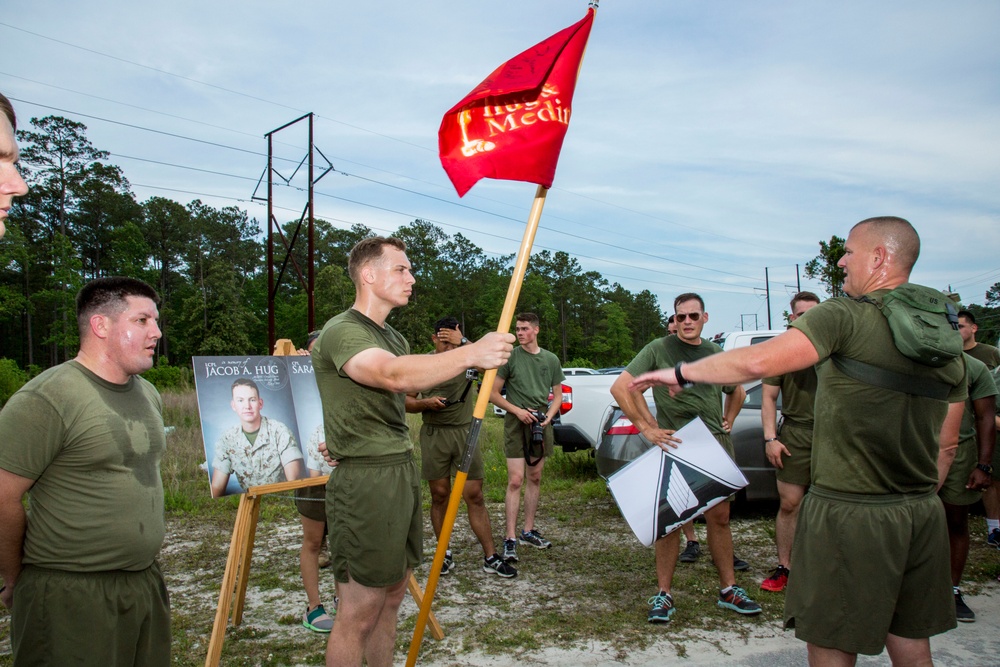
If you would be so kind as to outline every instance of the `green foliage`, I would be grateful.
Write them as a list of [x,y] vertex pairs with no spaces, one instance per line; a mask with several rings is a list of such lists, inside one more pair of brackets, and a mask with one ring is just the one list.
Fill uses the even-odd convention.
[[831,296],[836,297],[843,295],[844,270],[836,265],[845,252],[845,239],[833,235],[829,242],[819,241],[820,255],[808,262],[805,266],[805,273],[809,278],[818,280],[825,285]]
[[28,374],[21,370],[13,360],[5,358],[0,358],[0,406],[6,403],[10,396],[23,386],[28,381]]
[[158,363],[149,370],[141,375],[150,382],[161,392],[169,390],[184,391],[191,389],[193,382],[192,369],[187,366],[172,366],[167,363],[165,358],[161,357]]

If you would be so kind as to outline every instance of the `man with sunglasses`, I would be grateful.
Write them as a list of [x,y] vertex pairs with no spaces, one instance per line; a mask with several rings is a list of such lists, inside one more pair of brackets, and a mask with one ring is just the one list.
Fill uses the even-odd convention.
[[[932,666],[929,637],[956,627],[954,598],[949,573],[949,544],[944,510],[936,491],[939,482],[938,453],[956,444],[966,397],[965,362],[961,355],[936,368],[908,357],[897,348],[890,325],[879,306],[888,292],[908,282],[920,250],[920,239],[911,224],[902,218],[887,216],[865,219],[851,228],[839,266],[845,270],[844,297],[828,299],[791,324],[790,330],[763,343],[639,376],[629,387],[634,392],[658,385],[679,396],[701,385],[740,382],[792,372],[832,359],[818,367],[817,409],[815,413],[810,488],[803,501],[793,551],[796,572],[789,579],[785,601],[785,626],[795,628],[796,637],[808,643],[809,665],[854,666],[858,653],[875,655],[887,650],[893,665]],[[851,361],[915,378],[906,391],[865,381],[850,374]],[[977,469],[974,488],[986,487],[990,473]],[[918,384],[931,385],[942,394],[915,393]],[[985,450],[980,463],[988,470]]]
[[[431,521],[436,537],[440,536],[451,492],[451,475],[458,470],[466,451],[467,437],[477,396],[475,386],[479,378],[477,369],[469,369],[427,391],[407,393],[406,412],[423,414],[420,435],[422,478],[428,481],[431,497]],[[484,503],[483,490],[484,468],[481,449],[477,447],[468,470],[468,478],[463,490],[470,525],[484,552],[483,571],[505,578],[515,577],[518,571],[506,562],[496,553],[490,520]],[[469,341],[464,337],[457,318],[447,317],[436,321],[431,340],[435,349],[432,354],[440,354],[466,345]],[[450,549],[447,549],[440,575],[447,575],[456,567]]]
[[[695,361],[722,352],[719,346],[700,337],[708,318],[702,298],[693,292],[678,295],[674,302],[677,333],[650,342],[626,368],[612,386],[611,392],[626,415],[646,439],[664,449],[684,446],[673,434],[696,417],[700,417],[729,455],[735,456],[729,430],[743,403],[745,392],[739,384],[724,387],[705,385],[674,397],[664,388],[654,388],[653,395],[657,413],[654,419],[641,392],[633,392],[628,388],[634,378],[650,371],[673,367],[678,363]],[[709,549],[719,574],[720,586],[718,606],[745,615],[759,614],[762,608],[735,582],[733,542],[729,522],[729,503],[722,502],[705,512]],[[649,599],[650,610],[646,619],[652,623],[668,623],[675,610],[671,590],[673,574],[678,560],[680,531],[675,531],[655,541],[656,568],[659,592]],[[727,396],[723,407],[722,393]]]

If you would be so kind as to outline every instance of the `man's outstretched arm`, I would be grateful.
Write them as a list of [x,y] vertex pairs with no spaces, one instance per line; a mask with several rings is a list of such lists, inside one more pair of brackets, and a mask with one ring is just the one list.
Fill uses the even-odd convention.
[[[781,375],[815,365],[819,360],[819,355],[812,343],[805,334],[795,329],[791,329],[762,343],[710,356],[682,366],[682,374],[685,380],[697,384],[732,385],[739,384],[761,378]],[[666,385],[673,394],[681,389],[673,368],[668,368],[646,373],[636,378],[629,388],[640,392],[651,386]]]
[[472,367],[491,369],[498,367],[507,361],[513,348],[514,335],[506,333],[491,332],[475,343],[434,355],[421,354],[397,356],[381,348],[370,348],[357,353],[344,364],[343,371],[354,381],[364,385],[399,393],[419,392],[432,388]]

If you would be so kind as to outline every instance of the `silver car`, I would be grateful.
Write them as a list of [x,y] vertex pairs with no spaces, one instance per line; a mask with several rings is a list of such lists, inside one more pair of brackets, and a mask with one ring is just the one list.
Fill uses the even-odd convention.
[[[775,468],[767,461],[760,413],[762,401],[762,384],[757,381],[744,385],[747,394],[743,407],[736,419],[731,431],[737,465],[750,483],[739,495],[749,500],[778,499]],[[612,404],[605,416],[601,439],[596,452],[596,463],[599,474],[605,479],[654,445],[641,436],[636,428],[616,404]],[[655,407],[650,403],[650,409],[655,415]],[[780,396],[778,406],[780,412]]]

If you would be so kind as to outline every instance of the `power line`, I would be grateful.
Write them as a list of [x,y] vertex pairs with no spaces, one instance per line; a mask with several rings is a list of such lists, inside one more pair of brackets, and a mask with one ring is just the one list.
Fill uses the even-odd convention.
[[[159,134],[262,157],[267,157],[264,153],[204,140],[93,115],[37,103],[12,96],[12,100],[52,110]],[[758,282],[761,279],[668,258],[625,246],[621,246],[541,225],[541,229],[591,243],[684,266]],[[433,200],[445,204],[481,213],[520,224],[521,220],[512,217],[394,185],[373,179],[335,170],[339,173],[375,184]],[[382,207],[317,191],[317,194],[333,197],[350,203],[381,209]],[[248,178],[163,162],[158,162],[161,164],[237,178]],[[456,225],[450,225],[470,232],[489,235],[489,233]],[[704,278],[700,281],[732,286],[730,283]],[[601,258],[600,260],[625,266],[631,265]],[[590,259],[600,259],[578,253],[573,253],[578,256]],[[295,164],[297,161],[284,158],[274,158]],[[154,162],[158,161],[132,157],[132,159]],[[668,272],[662,272],[667,275],[688,278]],[[516,243],[516,239],[498,237]],[[416,218],[426,219],[426,216],[415,215]],[[301,187],[296,190],[304,191]]]

